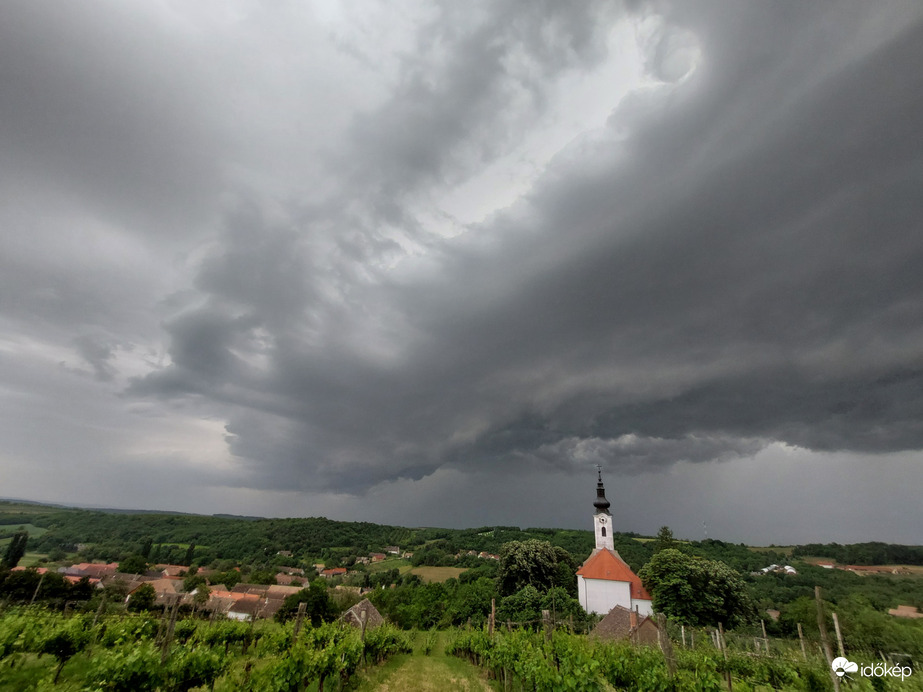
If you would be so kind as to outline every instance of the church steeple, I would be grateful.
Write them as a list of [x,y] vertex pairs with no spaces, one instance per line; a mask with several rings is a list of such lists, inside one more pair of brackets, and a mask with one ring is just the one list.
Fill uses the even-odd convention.
[[597,465],[598,476],[597,491],[597,497],[593,504],[596,509],[597,514],[602,513],[609,514],[610,503],[605,496],[605,491],[601,476],[601,466]]
[[596,550],[606,549],[614,551],[614,543],[612,533],[612,528],[610,523],[611,515],[609,511],[610,503],[605,495],[605,491],[601,476],[601,466],[597,465],[598,474],[597,493],[597,497],[593,504],[595,509],[594,518],[594,522],[595,544]]

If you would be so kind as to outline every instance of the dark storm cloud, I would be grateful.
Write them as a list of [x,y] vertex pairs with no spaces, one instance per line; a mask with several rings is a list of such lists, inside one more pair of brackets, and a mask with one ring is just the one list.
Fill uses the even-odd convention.
[[[451,22],[451,10],[421,31],[392,98],[355,120],[341,165],[345,182],[328,201],[290,207],[279,222],[256,212],[232,216],[220,243],[199,266],[197,303],[167,322],[173,365],[134,383],[134,394],[178,396],[193,392],[230,406],[230,448],[249,464],[245,482],[259,487],[358,490],[395,478],[420,478],[444,465],[470,471],[525,464],[569,469],[597,462],[630,470],[751,455],[774,440],[817,450],[893,451],[923,448],[922,272],[923,160],[918,134],[923,122],[923,26],[912,6],[703,5],[639,7],[632,18],[663,11],[662,22],[644,38],[650,85],[626,97],[601,131],[573,143],[552,161],[529,195],[453,240],[432,236],[415,215],[413,198],[460,179],[507,150],[519,123],[543,111],[543,85],[571,66],[590,66],[604,57],[599,22],[607,14],[587,4],[581,11],[496,5],[484,19]],[[428,259],[405,258],[382,229],[395,223],[428,250]],[[522,53],[531,70],[512,70],[509,56]]]
[[94,199],[130,227],[139,223],[160,233],[176,233],[191,211],[202,213],[201,203],[206,195],[215,191],[217,132],[201,126],[208,122],[203,93],[208,87],[191,56],[186,37],[167,28],[147,14],[118,2],[104,2],[91,7],[83,3],[23,2],[15,0],[0,10],[0,134],[6,161],[3,175],[8,184],[47,186],[59,197],[73,195]]
[[[430,181],[456,182],[490,160],[512,140],[522,135],[528,124],[516,117],[535,119],[543,106],[547,84],[561,73],[578,67],[590,68],[605,56],[605,41],[612,4],[588,0],[567,4],[506,0],[472,12],[471,7],[444,5],[437,19],[422,28],[413,51],[405,57],[398,87],[385,105],[354,122],[355,146],[346,155],[355,158],[357,182],[367,193],[377,191],[386,199],[409,192]],[[524,114],[516,104],[525,100],[530,106]]]
[[[463,495],[503,498],[499,482],[529,476],[528,493],[580,487],[579,474],[598,462],[654,493],[670,477],[721,479],[721,469],[739,469],[748,482],[768,468],[792,469],[841,450],[853,465],[923,448],[923,145],[923,13],[918,3],[555,2],[431,3],[394,8],[248,2],[142,5],[13,1],[0,8],[0,361],[4,376],[1,464],[50,483],[64,457],[76,473],[125,479],[165,459],[222,512],[221,497],[265,498],[250,511],[264,512],[288,490],[325,508],[355,507],[368,519],[434,517]],[[483,508],[460,504],[448,510],[458,523],[477,523]]]

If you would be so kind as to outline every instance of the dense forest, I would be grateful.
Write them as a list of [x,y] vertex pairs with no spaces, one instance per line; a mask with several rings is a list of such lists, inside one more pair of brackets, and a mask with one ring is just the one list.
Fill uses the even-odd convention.
[[800,557],[824,557],[832,559],[841,564],[852,565],[881,565],[890,564],[913,565],[923,565],[923,546],[913,546],[893,544],[878,542],[867,542],[847,545],[841,545],[836,543],[824,544],[809,544],[797,546],[793,549],[793,556]]

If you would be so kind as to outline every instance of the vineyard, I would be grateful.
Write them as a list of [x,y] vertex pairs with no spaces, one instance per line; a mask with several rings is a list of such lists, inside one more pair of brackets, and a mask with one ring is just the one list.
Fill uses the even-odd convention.
[[162,690],[176,692],[198,688],[217,690],[251,690],[255,692],[293,692],[306,689],[343,689],[363,666],[377,665],[394,654],[411,652],[413,635],[387,625],[369,630],[363,638],[358,630],[337,624],[301,627],[298,621],[284,625],[270,622],[247,623],[230,620],[209,621],[140,615],[127,615],[95,620],[91,613],[67,617],[41,609],[13,609],[0,616],[0,690],[48,689],[122,691]]
[[[0,615],[0,690],[159,690],[166,692],[189,690],[251,690],[255,692],[362,689],[412,689],[422,670],[434,678],[446,660],[459,661],[449,680],[481,675],[479,684],[507,692],[626,690],[641,692],[713,692],[730,689],[739,692],[782,690],[813,692],[833,689],[829,668],[819,651],[751,637],[729,637],[728,644],[717,648],[705,631],[670,632],[673,645],[665,648],[603,642],[562,629],[499,628],[494,634],[477,628],[422,632],[402,631],[388,625],[368,630],[363,638],[359,630],[335,623],[312,627],[307,619],[282,624],[268,621],[242,622],[232,620],[178,619],[175,609],[159,615],[122,613],[105,616],[88,612],[66,615],[42,608],[10,608]],[[843,681],[842,690],[923,692],[923,675],[915,674],[903,681],[856,677]]]
[[[447,646],[447,651],[485,669],[501,690],[547,692],[562,690],[589,692],[614,689],[638,692],[715,692],[731,689],[737,692],[784,690],[812,692],[833,689],[829,668],[821,656],[802,656],[794,650],[767,655],[741,651],[720,652],[702,637],[702,645],[690,648],[678,647],[672,649],[670,661],[657,647],[634,646],[628,642],[604,643],[562,631],[545,634],[524,630],[488,634],[481,630],[460,632]],[[923,676],[911,676],[904,681],[854,677],[843,681],[841,689],[859,691],[890,690],[908,692],[923,690]]]

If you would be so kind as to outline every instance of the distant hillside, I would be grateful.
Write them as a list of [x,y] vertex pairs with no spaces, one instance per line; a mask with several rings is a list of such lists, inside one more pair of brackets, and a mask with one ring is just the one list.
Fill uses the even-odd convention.
[[[21,524],[44,529],[31,537],[28,550],[40,553],[58,552],[73,553],[81,545],[88,556],[115,561],[140,550],[145,543],[186,548],[195,544],[194,559],[199,565],[222,559],[255,564],[267,561],[281,551],[291,552],[296,560],[330,559],[381,551],[387,546],[397,546],[406,551],[429,551],[447,558],[463,551],[498,553],[504,543],[515,540],[540,539],[561,547],[582,561],[593,550],[593,532],[586,530],[486,526],[468,529],[411,528],[363,522],[341,522],[320,517],[276,519],[222,515],[207,516],[187,513],[73,508],[18,500],[0,502],[0,534],[8,534]],[[821,556],[852,564],[923,564],[923,547],[872,543],[843,546],[836,544],[814,544],[776,550],[710,540],[681,542],[684,551],[725,562],[743,573],[804,556]],[[630,533],[615,533],[615,548],[634,569],[639,569],[655,551],[655,541]]]

